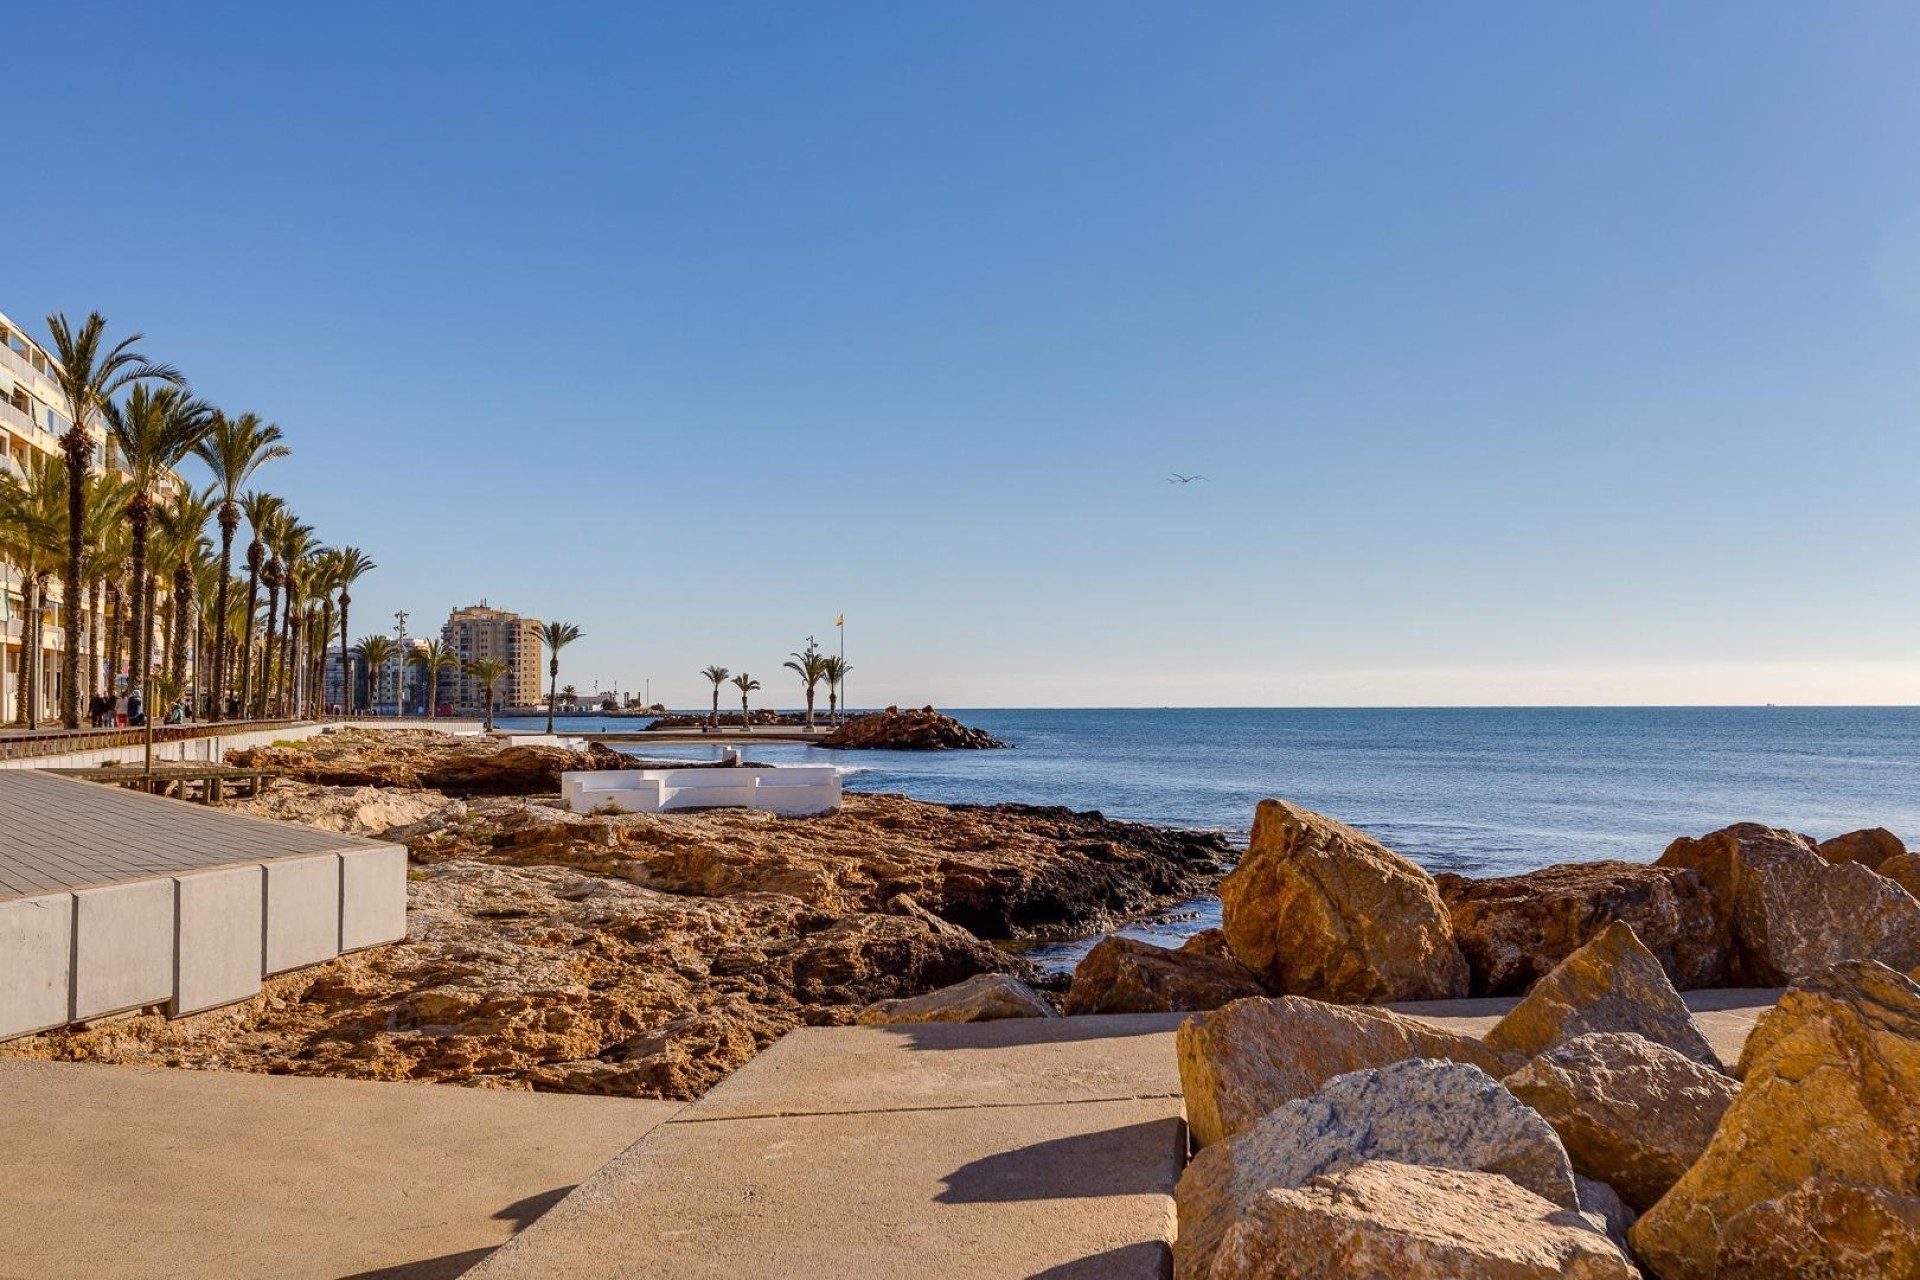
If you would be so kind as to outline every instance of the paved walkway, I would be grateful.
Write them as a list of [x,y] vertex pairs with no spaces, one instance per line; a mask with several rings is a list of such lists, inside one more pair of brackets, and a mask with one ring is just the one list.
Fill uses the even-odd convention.
[[128,881],[221,865],[363,847],[369,842],[294,824],[270,821],[30,770],[0,770],[0,900]]
[[447,1280],[461,1274],[682,1104],[419,1085],[9,1060],[0,1062],[0,1280],[178,1280]]

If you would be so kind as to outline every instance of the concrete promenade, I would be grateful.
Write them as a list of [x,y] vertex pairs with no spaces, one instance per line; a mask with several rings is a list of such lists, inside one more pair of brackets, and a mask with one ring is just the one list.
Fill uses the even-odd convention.
[[679,1103],[369,1082],[0,1059],[0,1280],[260,1280],[447,1280],[460,1275],[629,1144],[681,1108]]

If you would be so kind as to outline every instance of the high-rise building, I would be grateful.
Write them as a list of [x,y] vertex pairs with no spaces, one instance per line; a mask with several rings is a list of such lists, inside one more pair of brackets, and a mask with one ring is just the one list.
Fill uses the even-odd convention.
[[507,670],[495,687],[495,704],[505,707],[535,706],[541,698],[541,665],[540,620],[493,608],[483,599],[480,604],[454,609],[442,629],[442,643],[462,661],[460,670],[447,670],[438,681],[439,699],[459,712],[483,712],[487,698],[484,683],[467,674],[466,663],[484,658],[501,661]]

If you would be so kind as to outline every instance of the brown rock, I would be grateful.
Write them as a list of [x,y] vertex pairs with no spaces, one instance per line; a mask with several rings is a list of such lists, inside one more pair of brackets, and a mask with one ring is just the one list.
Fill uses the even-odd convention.
[[1179,1217],[1174,1253],[1176,1275],[1206,1275],[1213,1253],[1241,1215],[1266,1191],[1306,1186],[1312,1180],[1376,1159],[1494,1173],[1564,1209],[1579,1211],[1578,1193],[1563,1145],[1545,1121],[1477,1067],[1437,1060],[1411,1060],[1336,1077],[1310,1097],[1290,1101],[1232,1140],[1204,1148],[1184,1171],[1174,1193]]
[[1920,986],[1875,962],[1849,962],[1796,983],[1752,1031],[1740,1062],[1742,1085],[1704,1154],[1629,1233],[1635,1249],[1662,1280],[1729,1276],[1836,1276],[1912,1280],[1920,1215]]
[[1615,920],[1627,922],[1663,965],[1676,989],[1725,986],[1729,973],[1731,936],[1719,917],[1711,886],[1697,870],[1618,862],[1556,865],[1519,876],[1475,879],[1444,873],[1434,879],[1449,909],[1455,940],[1471,966],[1473,995],[1516,995]]
[[1185,940],[1178,949],[1184,953],[1234,960],[1238,964],[1223,930],[1216,928],[1209,928],[1194,934]]
[[1583,1175],[1576,1171],[1574,1179],[1579,1201],[1581,1215],[1592,1225],[1607,1235],[1625,1256],[1631,1257],[1627,1233],[1638,1216],[1610,1185]]
[[1177,1055],[1189,1126],[1196,1145],[1212,1144],[1252,1127],[1265,1115],[1292,1100],[1310,1096],[1335,1076],[1415,1058],[1442,1059],[1471,1064],[1499,1077],[1520,1066],[1521,1059],[1503,1057],[1473,1038],[1438,1029],[1384,1009],[1334,1005],[1299,997],[1242,1000],[1186,1020],[1176,1035]]
[[861,1010],[856,1021],[863,1024],[902,1024],[928,1022],[974,1022],[1031,1017],[1054,1018],[1060,1016],[1043,998],[1023,982],[1002,974],[981,974],[954,985],[916,996],[879,1001]]
[[1888,858],[1875,869],[1878,874],[1903,888],[1916,899],[1920,901],[1920,854],[1908,853]]
[[1610,1032],[1585,1034],[1546,1051],[1504,1081],[1509,1091],[1544,1117],[1558,1133],[1577,1172],[1613,1187],[1628,1204],[1641,1211],[1651,1207],[1704,1151],[1739,1085],[1722,1073],[1636,1034]]
[[1920,962],[1920,902],[1860,862],[1829,862],[1804,835],[1748,823],[1735,825],[1696,840],[1682,838],[1669,847],[1656,865],[1693,867],[1712,883],[1735,944],[1733,983],[1766,986],[1781,985],[1847,960],[1872,959],[1902,970]]
[[1468,968],[1453,940],[1450,919],[1429,875],[1363,833],[1320,815],[1277,800],[1263,800],[1258,807],[1249,850],[1221,885],[1224,931],[1236,955],[1270,990],[1340,1002],[1365,1003],[1460,997],[1468,992]]
[[1007,746],[982,730],[969,727],[929,706],[920,709],[903,711],[897,707],[888,707],[884,711],[853,716],[822,739],[820,745],[838,749],[936,750],[959,749],[999,749]]
[[1266,994],[1252,974],[1235,960],[1186,949],[1174,950],[1114,935],[1095,945],[1076,968],[1062,1008],[1067,1015],[1207,1011],[1241,998]]
[[1847,833],[1817,844],[1817,851],[1830,862],[1859,862],[1876,871],[1888,858],[1905,855],[1907,851],[1902,841],[1886,828],[1874,827]]
[[1720,1063],[1655,957],[1641,944],[1630,926],[1616,921],[1547,974],[1487,1035],[1484,1042],[1494,1051],[1532,1056],[1586,1033],[1600,1031],[1630,1031],[1674,1049],[1695,1061],[1717,1068]]
[[1177,1280],[1204,1276],[1211,1280],[1495,1280],[1636,1280],[1641,1275],[1617,1247],[1585,1220],[1497,1175],[1373,1160],[1295,1189],[1267,1191],[1255,1199],[1227,1234],[1206,1273],[1175,1268]]

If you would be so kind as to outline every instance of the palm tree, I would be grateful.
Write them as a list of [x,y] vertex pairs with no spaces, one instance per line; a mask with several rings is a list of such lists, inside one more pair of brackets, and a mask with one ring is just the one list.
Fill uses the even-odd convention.
[[[213,669],[213,720],[221,720],[229,676],[227,665],[229,580],[231,576],[233,543],[242,515],[242,490],[258,469],[268,461],[290,456],[291,450],[282,443],[278,425],[263,423],[255,413],[243,413],[232,419],[216,412],[209,432],[194,451],[212,472],[221,497],[218,516],[221,535],[220,574],[215,605],[215,647]],[[257,582],[257,567],[253,569],[253,579]],[[243,654],[251,640],[241,646]]]
[[800,675],[805,695],[805,727],[810,730],[814,727],[814,710],[817,685],[826,678],[825,657],[818,649],[814,639],[810,636],[805,650],[792,654],[792,659],[782,665]]
[[572,710],[577,708],[579,695],[575,686],[570,684],[561,688],[559,696],[562,702]]
[[549,667],[550,677],[549,710],[547,734],[555,733],[555,700],[557,696],[557,679],[559,668],[559,653],[563,648],[582,637],[581,629],[573,624],[551,621],[544,624],[540,630],[540,639],[550,653]]
[[710,726],[714,731],[718,731],[718,707],[721,685],[728,680],[731,674],[727,668],[713,664],[700,673],[712,683],[712,711],[710,719]]
[[730,681],[740,691],[743,717],[743,733],[751,730],[748,694],[761,688],[760,683],[752,678],[746,673],[742,672]]
[[203,531],[216,510],[212,487],[200,492],[183,483],[173,490],[166,503],[154,513],[159,530],[153,540],[156,583],[165,577],[171,584],[170,626],[163,638],[167,669],[184,685],[186,680],[188,625],[191,616],[196,561],[211,549]]
[[[386,664],[400,657],[400,649],[397,639],[383,634],[376,634],[365,637],[354,647],[354,651],[360,658],[368,673],[368,708],[377,713],[377,694],[379,674]],[[403,709],[397,707],[396,714]]]
[[317,608],[309,614],[304,642],[308,657],[304,667],[308,678],[307,712],[316,715],[323,714],[325,707],[325,668],[326,646],[332,635],[336,593],[341,590],[342,553],[336,549],[323,549],[312,556],[308,592]]
[[0,472],[0,555],[14,564],[21,573],[27,624],[22,639],[22,677],[18,690],[17,718],[29,729],[37,727],[41,697],[40,677],[46,587],[54,571],[57,551],[66,535],[66,498],[68,491],[64,459],[34,456],[24,482]]
[[104,636],[102,599],[108,582],[117,582],[123,572],[129,545],[124,514],[130,487],[115,475],[92,475],[87,478],[82,582],[85,593],[81,606],[91,604],[86,629],[89,658],[85,690],[90,700],[98,693],[101,679],[111,668],[103,665]]
[[[282,713],[291,712],[288,700],[293,615],[297,612],[298,593],[303,584],[305,556],[317,546],[312,527],[299,522],[290,510],[283,507],[270,525],[267,540],[268,560],[261,576],[268,587],[269,597],[262,661],[262,705],[278,697]],[[286,606],[283,613],[279,613],[283,592]]]
[[339,618],[339,633],[342,645],[342,663],[344,678],[344,713],[350,717],[354,712],[351,673],[347,658],[348,650],[349,618],[352,583],[378,566],[358,548],[350,546],[338,550],[335,571],[338,590]]
[[[59,439],[66,468],[67,496],[66,561],[62,584],[63,599],[71,617],[82,592],[85,512],[84,482],[92,459],[93,441],[87,424],[105,415],[114,395],[129,385],[152,379],[182,387],[185,379],[172,367],[153,363],[133,349],[143,336],[136,333],[108,347],[105,331],[106,320],[95,311],[75,330],[63,312],[46,317],[58,362],[53,376],[67,402],[69,426]],[[62,722],[68,729],[79,728],[79,649],[70,637],[64,647],[62,666]]]
[[153,390],[143,383],[135,386],[123,404],[103,400],[99,408],[108,425],[110,437],[128,474],[132,490],[127,503],[127,517],[132,536],[133,648],[133,673],[146,703],[146,682],[151,662],[150,586],[147,565],[148,539],[156,493],[164,478],[191,452],[210,427],[212,408],[173,385]]
[[840,722],[839,707],[840,688],[852,667],[841,655],[827,655],[823,661],[824,672],[829,685],[830,709],[830,719],[836,727]]
[[509,667],[504,661],[492,658],[482,658],[469,661],[465,668],[466,674],[483,685],[485,700],[485,730],[490,734],[494,728],[495,689],[499,680],[507,674]]
[[439,672],[448,669],[459,669],[460,658],[439,639],[432,639],[409,655],[410,664],[421,668],[426,687],[426,714],[429,719],[433,718],[437,701],[437,683]]
[[246,554],[248,572],[245,616],[236,655],[241,669],[241,686],[240,709],[243,716],[254,715],[254,665],[252,661],[252,629],[258,606],[258,595],[267,559],[266,541],[285,507],[284,501],[274,495],[252,490],[242,497],[240,505],[253,533]]

